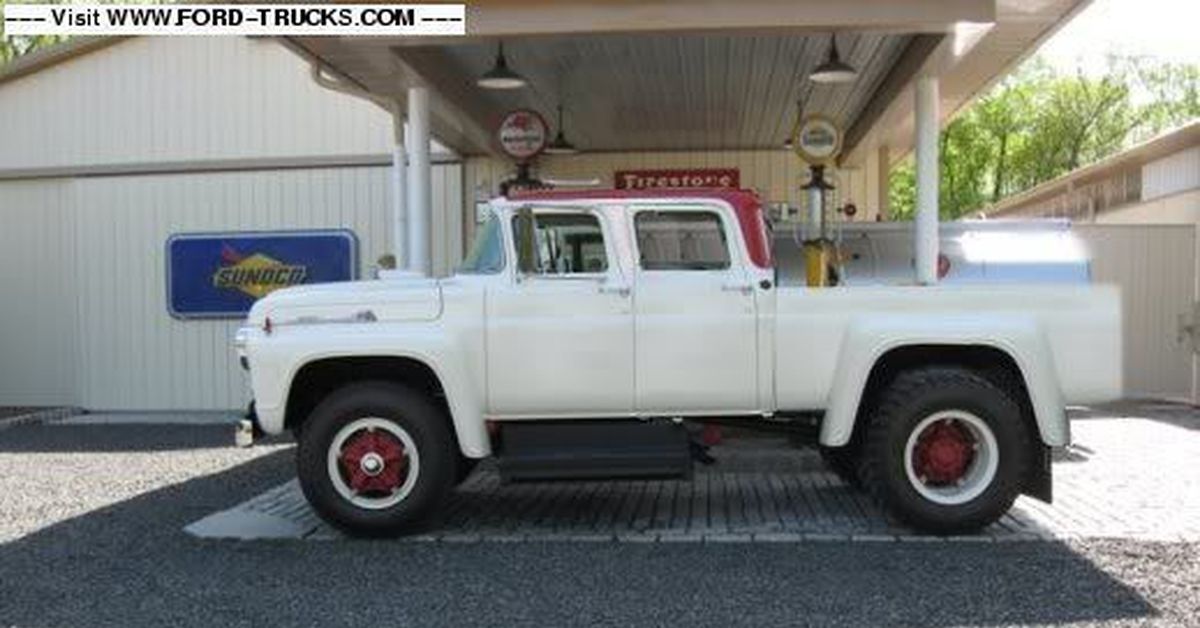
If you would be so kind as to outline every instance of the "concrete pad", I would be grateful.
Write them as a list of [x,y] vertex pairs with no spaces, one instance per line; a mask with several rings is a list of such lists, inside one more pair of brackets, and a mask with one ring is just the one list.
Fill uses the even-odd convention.
[[184,530],[192,535],[203,538],[253,540],[286,539],[302,539],[314,530],[313,526],[301,524],[289,519],[247,509],[232,509],[216,513],[186,526]]
[[[1169,420],[1089,417],[1074,424],[1075,440],[1087,456],[1069,456],[1054,462],[1056,502],[1051,506],[1022,496],[1006,516],[978,534],[948,537],[922,535],[897,525],[867,499],[823,469],[815,452],[761,440],[713,448],[720,462],[710,467],[697,467],[694,481],[668,490],[644,490],[646,482],[611,482],[598,489],[596,482],[500,483],[494,463],[486,460],[449,500],[446,519],[430,538],[446,543],[485,542],[594,542],[739,543],[743,542],[966,543],[1051,541],[1112,538],[1145,540],[1200,541],[1200,486],[1191,481],[1200,450],[1200,410],[1183,417],[1174,406]],[[225,512],[214,514],[187,527],[189,534],[209,538],[339,540],[347,538],[316,518],[294,479]]]

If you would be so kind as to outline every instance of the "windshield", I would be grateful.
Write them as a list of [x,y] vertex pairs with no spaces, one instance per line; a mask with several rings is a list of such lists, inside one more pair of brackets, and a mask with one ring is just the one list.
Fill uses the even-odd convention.
[[463,262],[457,271],[464,274],[491,274],[499,272],[504,268],[504,252],[499,220],[493,212],[483,224],[476,231],[475,238]]

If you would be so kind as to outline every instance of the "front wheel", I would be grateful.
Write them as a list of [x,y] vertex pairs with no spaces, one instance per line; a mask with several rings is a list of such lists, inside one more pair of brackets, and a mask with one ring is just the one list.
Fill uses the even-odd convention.
[[300,434],[297,456],[297,470],[302,490],[315,511],[329,523],[355,536],[385,536],[415,531],[433,516],[452,488],[457,468],[457,452],[444,415],[424,394],[386,381],[351,384],[331,394],[312,412]]
[[1011,506],[1019,492],[1034,446],[1033,437],[1023,420],[1017,401],[1007,392],[970,370],[951,368],[927,368],[900,374],[884,393],[868,425],[859,472],[865,487],[891,514],[920,531],[943,534],[975,531],[998,520]]

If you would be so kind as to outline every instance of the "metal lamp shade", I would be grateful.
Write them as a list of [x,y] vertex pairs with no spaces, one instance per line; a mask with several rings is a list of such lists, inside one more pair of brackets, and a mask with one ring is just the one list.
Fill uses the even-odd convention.
[[830,53],[826,60],[811,72],[809,78],[813,81],[819,83],[842,83],[854,81],[858,77],[857,69],[840,60],[836,44],[836,39],[832,39]]
[[486,89],[505,90],[523,88],[527,83],[525,78],[508,67],[502,46],[499,50],[493,67],[477,79],[477,85]]
[[560,129],[552,141],[543,151],[548,154],[559,155],[566,155],[578,153],[578,149],[566,139],[562,131]]

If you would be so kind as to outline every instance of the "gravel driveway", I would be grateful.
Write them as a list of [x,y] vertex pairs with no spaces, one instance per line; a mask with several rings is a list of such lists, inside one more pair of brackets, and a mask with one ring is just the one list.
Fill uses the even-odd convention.
[[564,624],[693,626],[900,623],[929,625],[1082,623],[1196,625],[1200,619],[1200,546],[1120,541],[1005,543],[842,543],[729,545],[530,543],[432,544],[381,542],[210,542],[190,537],[180,528],[206,513],[228,507],[287,480],[292,474],[290,444],[278,443],[247,450],[232,449],[226,426],[51,425],[18,427],[0,433],[0,626],[161,625],[362,625]]

